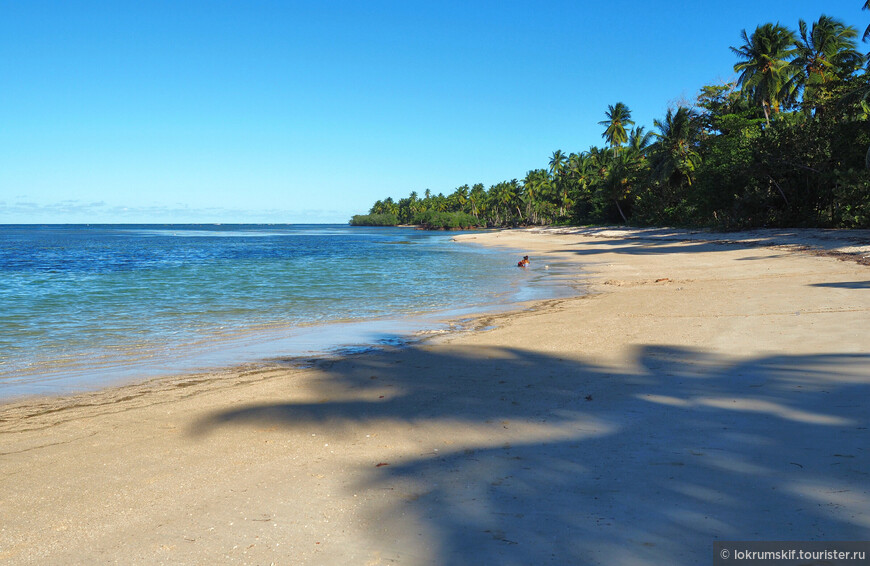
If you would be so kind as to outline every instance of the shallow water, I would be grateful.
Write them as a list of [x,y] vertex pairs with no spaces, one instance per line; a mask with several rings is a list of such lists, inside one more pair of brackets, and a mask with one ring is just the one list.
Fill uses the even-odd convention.
[[556,270],[516,269],[517,253],[452,242],[452,233],[418,231],[410,228],[352,228],[342,225],[102,225],[98,226],[0,226],[0,398],[35,393],[60,393],[102,386],[133,378],[208,369],[261,360],[322,353],[337,348],[399,341],[416,332],[439,329],[439,319],[566,292]]

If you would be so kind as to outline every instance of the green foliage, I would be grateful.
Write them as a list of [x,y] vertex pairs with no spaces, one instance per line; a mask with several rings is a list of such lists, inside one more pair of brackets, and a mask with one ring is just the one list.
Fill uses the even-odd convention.
[[352,226],[395,226],[399,224],[397,216],[391,213],[374,213],[376,214],[360,215],[354,215],[349,223]]
[[610,105],[605,113],[607,119],[598,123],[606,127],[602,137],[606,139],[611,147],[618,147],[628,140],[626,126],[634,125],[635,123],[631,118],[631,113],[628,107],[622,102],[619,102],[614,105]]
[[778,24],[767,23],[756,28],[750,37],[744,29],[741,34],[744,44],[739,47],[731,47],[732,52],[740,59],[734,66],[734,71],[740,73],[737,84],[757,103],[762,107],[767,121],[769,122],[771,112],[778,112],[781,102],[789,103],[794,92],[792,80],[794,69],[788,62],[796,53],[794,32]]
[[742,45],[731,50],[737,55],[738,82],[703,87],[694,103],[669,109],[652,132],[634,126],[629,108],[621,102],[608,107],[602,125],[607,146],[568,153],[556,149],[542,167],[528,171],[522,180],[503,181],[486,188],[481,184],[463,185],[446,196],[425,190],[422,198],[415,192],[397,202],[390,198],[375,202],[368,216],[383,216],[401,224],[414,223],[437,229],[577,223],[626,223],[642,225],[706,226],[725,230],[766,226],[870,227],[870,71],[858,68],[866,60],[856,49],[857,30],[824,15],[810,25],[801,20],[797,33],[778,24],[762,24],[750,35],[742,31]]
[[870,180],[865,170],[848,169],[850,170],[836,172],[831,201],[831,225],[846,228],[865,228],[870,226]]
[[655,175],[661,180],[669,184],[676,185],[686,184],[691,185],[701,161],[699,150],[700,121],[694,111],[682,106],[675,112],[668,110],[664,121],[655,120],[654,124],[660,131],[654,135],[659,139],[654,146],[651,163]]
[[848,76],[861,67],[864,57],[857,51],[855,39],[858,34],[857,30],[842,23],[828,16],[823,15],[809,28],[803,20],[799,20],[799,39],[795,42],[796,56],[789,64],[792,69],[793,82],[795,86],[804,88],[804,107],[808,110],[817,108],[824,100],[823,94],[827,86],[837,80]]
[[468,229],[477,227],[479,223],[479,219],[469,214],[462,212],[442,212],[429,210],[418,215],[415,219],[414,223],[431,230],[445,230]]

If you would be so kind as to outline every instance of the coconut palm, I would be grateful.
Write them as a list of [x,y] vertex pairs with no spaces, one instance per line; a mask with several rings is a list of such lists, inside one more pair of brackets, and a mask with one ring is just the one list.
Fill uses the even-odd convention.
[[450,212],[464,212],[468,201],[469,188],[467,184],[457,188],[447,199],[447,207]]
[[513,179],[507,183],[508,187],[507,193],[512,197],[508,205],[511,210],[516,210],[519,223],[523,221],[522,210],[521,212],[520,206],[522,199],[522,187],[517,179]]
[[549,170],[551,175],[558,177],[562,172],[564,168],[567,161],[567,158],[564,153],[560,150],[556,150],[551,157],[549,164]]
[[[869,37],[870,39],[870,25],[868,25],[863,35],[863,41],[867,42]],[[870,0],[866,0],[864,4],[862,9],[866,10],[870,10]],[[868,168],[870,168],[870,165],[868,165]]]
[[574,181],[580,178],[584,167],[584,153],[571,153],[568,158],[568,161],[566,165],[568,177]]
[[592,146],[585,152],[589,166],[593,171],[592,175],[597,178],[600,179],[605,177],[614,159],[615,153],[612,149],[600,148],[596,146]]
[[823,15],[809,28],[804,20],[799,20],[799,36],[795,44],[796,56],[791,62],[793,76],[792,81],[796,86],[804,88],[804,100],[816,101],[818,97],[818,89],[830,83],[833,79],[848,76],[860,67],[864,58],[857,50],[855,39],[858,34],[856,29],[828,16]]
[[551,190],[551,179],[547,170],[541,169],[527,171],[527,176],[523,179],[523,195],[522,200],[524,201],[526,210],[526,217],[528,221],[534,224],[539,222],[540,218],[539,214],[542,207],[543,200]]
[[622,220],[626,223],[628,222],[627,217],[622,207],[621,202],[629,196],[631,189],[631,180],[633,169],[637,162],[636,156],[630,151],[619,153],[615,151],[608,152],[612,154],[608,161],[608,166],[606,175],[603,179],[601,187],[605,191],[607,198],[613,201]]
[[388,197],[382,201],[376,202],[372,210],[372,213],[389,214],[394,214],[398,216],[399,212],[399,207],[397,203],[390,197]]
[[738,48],[731,47],[732,51],[743,60],[734,65],[735,72],[739,72],[738,85],[752,96],[756,103],[762,106],[766,121],[769,125],[771,112],[778,112],[781,103],[790,100],[794,94],[794,83],[790,79],[794,69],[788,63],[795,53],[794,45],[795,37],[793,32],[778,24],[768,23],[758,27],[752,35],[748,36],[745,28],[741,33],[744,44]]
[[626,147],[621,152],[614,149],[593,154],[590,159],[593,163],[597,162],[600,168],[599,172],[602,182],[600,186],[607,198],[613,201],[620,216],[624,222],[628,221],[622,203],[631,201],[631,196],[639,180],[638,173],[645,168],[645,161],[648,153],[652,147],[651,142],[654,136],[652,132],[646,132],[644,127],[631,128],[628,138]]
[[468,196],[468,201],[471,207],[471,214],[479,218],[484,211],[484,207],[486,198],[486,192],[483,184],[479,183],[473,185]]
[[639,127],[631,129],[628,139],[628,148],[638,156],[641,157],[645,154],[647,149],[650,145],[655,137],[653,132],[646,132],[644,126],[639,126]]
[[582,152],[578,153],[571,153],[568,160],[566,177],[565,179],[572,198],[576,202],[588,201],[591,195],[590,188],[593,178],[595,170],[592,160],[587,152]]
[[490,187],[488,194],[491,209],[495,214],[495,224],[500,224],[507,223],[513,214],[515,208],[522,219],[518,203],[518,182],[514,180],[510,182],[502,182]]
[[682,106],[674,112],[671,108],[667,112],[664,121],[654,120],[654,125],[659,131],[654,134],[658,139],[652,152],[651,163],[654,173],[662,180],[668,182],[679,182],[684,179],[688,185],[692,184],[694,173],[701,161],[697,140],[700,130],[698,116],[694,111]]
[[620,153],[615,147],[609,148],[600,148],[592,145],[584,154],[584,167],[588,172],[591,188],[594,194],[594,199],[601,202],[608,201],[613,202],[622,220],[627,223],[627,217],[622,207],[621,203],[628,194],[628,184],[631,165],[637,161],[631,149]]
[[626,127],[636,124],[631,118],[631,113],[628,107],[620,101],[614,105],[609,105],[608,109],[605,113],[607,120],[600,121],[598,125],[607,126],[603,134],[602,132],[602,137],[605,138],[612,148],[616,148],[627,141]]

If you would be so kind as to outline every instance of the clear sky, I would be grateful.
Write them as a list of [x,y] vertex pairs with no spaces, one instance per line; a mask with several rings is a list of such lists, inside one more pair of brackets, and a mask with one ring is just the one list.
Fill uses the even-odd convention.
[[740,45],[740,30],[775,21],[796,29],[799,18],[812,22],[825,13],[863,31],[870,20],[861,0],[794,0],[547,2],[283,1],[149,0],[76,1],[0,0],[0,223],[86,222],[346,222],[352,214],[365,213],[376,199],[405,197],[411,190],[449,193],[460,185],[522,178],[529,169],[545,167],[553,150],[580,151],[603,143],[599,124],[608,105],[622,100],[647,130],[675,101],[694,98],[701,86],[732,80],[735,59],[728,47]]

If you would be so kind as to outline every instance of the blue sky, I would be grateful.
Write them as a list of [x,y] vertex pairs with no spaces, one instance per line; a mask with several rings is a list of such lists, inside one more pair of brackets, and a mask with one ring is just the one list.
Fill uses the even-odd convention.
[[608,105],[621,101],[629,106],[637,123],[648,127],[678,100],[692,100],[701,86],[733,79],[734,57],[728,47],[740,45],[740,31],[774,20],[795,29],[800,18],[813,22],[824,12],[862,30],[870,23],[870,12],[861,12],[863,0],[811,1],[794,0],[557,2],[425,2],[105,1],[0,0],[0,223],[85,222],[346,222],[351,214],[364,213],[377,198],[406,196],[411,190],[449,193],[459,185],[522,178],[528,170],[545,166],[553,150],[578,151],[602,144],[600,121]]

